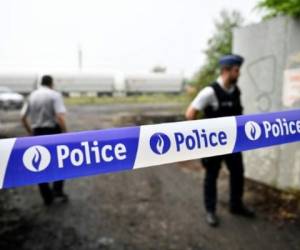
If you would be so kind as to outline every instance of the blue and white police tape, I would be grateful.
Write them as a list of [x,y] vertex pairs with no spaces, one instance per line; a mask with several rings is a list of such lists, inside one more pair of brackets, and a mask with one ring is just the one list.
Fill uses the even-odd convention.
[[292,142],[300,141],[300,109],[281,112],[219,118],[152,125],[148,125],[137,127],[120,128],[95,131],[80,132],[43,136],[17,138],[0,140],[0,188],[7,188],[79,177],[147,167],[170,163],[237,152]]

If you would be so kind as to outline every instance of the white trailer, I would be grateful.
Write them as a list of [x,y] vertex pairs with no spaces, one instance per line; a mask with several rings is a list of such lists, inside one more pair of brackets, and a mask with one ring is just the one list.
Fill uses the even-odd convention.
[[0,73],[0,87],[6,87],[16,92],[18,92],[24,94],[29,94],[32,90],[36,88],[38,81],[38,74],[30,73]]
[[57,73],[52,75],[54,78],[55,89],[65,94],[75,93],[80,94],[86,94],[90,93],[101,94],[107,94],[112,95],[114,91],[115,85],[115,80],[114,75],[95,73]]
[[[162,74],[158,73],[146,74],[130,74],[123,76],[118,80],[117,74],[110,73],[88,72],[45,72],[45,74],[50,75],[54,77],[54,88],[66,95],[70,95],[74,94],[79,95],[86,94],[99,95],[106,94],[110,95],[117,94],[139,94],[162,93],[178,94],[183,91],[184,83],[184,78],[180,75]],[[7,87],[16,92],[24,94],[28,94],[39,86],[41,82],[41,78],[44,74],[40,73],[28,73],[0,72],[0,87]]]
[[177,94],[183,91],[184,80],[183,76],[179,75],[162,74],[158,73],[154,73],[150,74],[128,75],[124,77],[125,85],[125,92],[128,94],[132,94],[153,93],[172,93]]

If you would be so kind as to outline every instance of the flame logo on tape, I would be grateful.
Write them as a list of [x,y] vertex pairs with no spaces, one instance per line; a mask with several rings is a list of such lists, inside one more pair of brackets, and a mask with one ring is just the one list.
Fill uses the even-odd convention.
[[49,150],[43,146],[33,146],[29,148],[28,148],[23,155],[23,163],[26,169],[33,172],[40,172],[46,169],[49,165],[51,160],[51,156]]
[[159,133],[158,135],[158,139],[157,146],[156,147],[158,152],[161,154],[163,153],[164,143],[164,141],[161,135]]
[[253,141],[259,139],[261,135],[261,129],[258,123],[257,123],[253,121],[248,121],[245,125],[245,133],[248,139],[252,140]]
[[150,139],[150,146],[153,152],[160,155],[167,153],[169,151],[171,144],[171,142],[169,138],[166,134],[162,133],[156,133],[152,135]]
[[38,148],[35,148],[36,152],[34,155],[32,162],[33,167],[34,167],[38,172],[39,168],[42,158],[40,151]]

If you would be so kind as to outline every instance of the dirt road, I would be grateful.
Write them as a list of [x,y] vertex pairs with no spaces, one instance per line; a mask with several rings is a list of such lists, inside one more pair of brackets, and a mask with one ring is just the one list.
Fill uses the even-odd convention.
[[[300,223],[280,223],[268,220],[268,210],[258,210],[258,216],[254,221],[230,215],[227,210],[228,189],[227,184],[227,174],[223,171],[220,181],[219,213],[221,217],[221,226],[217,229],[213,229],[207,226],[204,220],[204,211],[202,203],[202,188],[203,172],[198,161],[191,161],[182,163],[174,164],[127,172],[83,178],[67,181],[66,190],[70,197],[70,202],[66,204],[55,204],[50,207],[44,207],[39,196],[36,186],[26,187],[1,191],[0,200],[0,249],[35,249],[39,250],[46,249],[66,250],[71,249],[110,249],[114,250],[137,249],[166,249],[183,250],[226,249],[230,250],[253,249],[285,249],[300,250]],[[167,120],[182,108],[175,105],[131,105],[125,106],[111,105],[106,107],[88,106],[75,106],[69,107],[69,130],[100,129],[123,124],[128,125],[141,122],[156,113]],[[17,122],[18,114],[15,112],[1,114],[2,130],[7,135],[21,135],[25,133]],[[246,201],[253,205],[257,204],[257,198],[259,194],[251,190],[251,185],[247,185]]]

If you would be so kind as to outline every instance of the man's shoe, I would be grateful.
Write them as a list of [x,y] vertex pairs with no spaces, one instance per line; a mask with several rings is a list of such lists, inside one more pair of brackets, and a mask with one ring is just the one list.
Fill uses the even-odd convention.
[[44,199],[44,205],[46,206],[50,206],[53,202],[53,197],[49,197],[51,198]]
[[206,215],[206,220],[208,224],[212,227],[217,227],[219,224],[219,220],[216,214],[211,212],[208,212]]
[[248,218],[254,218],[255,216],[255,212],[252,210],[248,208],[243,205],[242,206],[234,208],[231,208],[230,211],[232,214],[242,216]]
[[69,199],[67,194],[63,193],[54,193],[54,197],[56,201],[61,202],[61,203],[68,202]]

